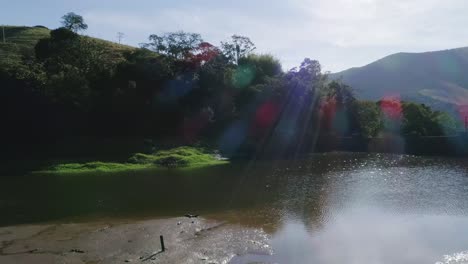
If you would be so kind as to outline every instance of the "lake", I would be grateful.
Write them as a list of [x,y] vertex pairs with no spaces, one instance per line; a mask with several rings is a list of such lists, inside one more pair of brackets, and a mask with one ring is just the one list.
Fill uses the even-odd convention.
[[27,223],[87,221],[114,218],[137,219],[179,216],[189,213],[246,227],[261,228],[271,236],[272,257],[258,251],[235,258],[231,263],[247,263],[257,261],[282,263],[468,263],[468,210],[468,163],[466,159],[409,156],[405,155],[354,153],[325,153],[312,155],[296,160],[236,162],[227,165],[191,170],[150,170],[127,173],[93,173],[78,175],[46,175],[6,176],[0,177],[0,225],[10,225]]

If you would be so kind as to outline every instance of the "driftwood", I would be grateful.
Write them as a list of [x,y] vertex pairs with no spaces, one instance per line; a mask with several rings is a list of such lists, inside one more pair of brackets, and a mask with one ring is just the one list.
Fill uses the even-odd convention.
[[158,252],[156,252],[145,258],[144,257],[140,257],[140,260],[141,258],[143,262],[153,258],[157,255],[163,253],[165,250],[166,249],[164,243],[164,239],[162,235],[160,236],[161,250]]

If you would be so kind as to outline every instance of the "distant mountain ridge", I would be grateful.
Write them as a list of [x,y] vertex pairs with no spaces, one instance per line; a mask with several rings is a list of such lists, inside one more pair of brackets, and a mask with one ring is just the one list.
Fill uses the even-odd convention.
[[468,105],[468,47],[454,49],[420,53],[398,53],[388,56],[362,67],[353,68],[330,75],[331,79],[340,79],[345,83],[353,87],[358,98],[372,100],[377,100],[389,96],[397,96],[405,100],[414,101],[428,104],[435,107],[444,108],[448,105]]

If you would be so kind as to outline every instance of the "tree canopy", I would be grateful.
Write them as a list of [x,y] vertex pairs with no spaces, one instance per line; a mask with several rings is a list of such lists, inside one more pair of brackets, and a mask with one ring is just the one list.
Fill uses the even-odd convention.
[[252,53],[256,48],[254,43],[248,37],[244,36],[236,35],[232,35],[230,39],[225,42],[221,42],[221,48],[225,57],[231,62],[236,63],[242,58]]
[[166,33],[162,35],[153,34],[149,36],[150,43],[142,43],[142,47],[148,48],[158,53],[167,55],[175,59],[186,59],[201,45],[203,41],[200,35],[196,33],[188,33],[183,31],[174,32]]
[[87,30],[88,26],[84,21],[83,17],[80,15],[74,13],[74,12],[70,12],[62,16],[62,26],[76,33],[77,32]]

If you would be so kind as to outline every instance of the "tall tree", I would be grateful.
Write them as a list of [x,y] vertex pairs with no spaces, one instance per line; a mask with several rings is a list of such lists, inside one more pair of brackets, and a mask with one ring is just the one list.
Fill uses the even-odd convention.
[[354,102],[356,100],[354,96],[353,91],[351,87],[343,83],[335,81],[333,81],[323,88],[325,88],[325,95],[327,100],[328,100],[332,99],[336,101],[338,107],[347,108],[351,107],[351,106]]
[[69,12],[62,17],[62,21],[61,22],[63,26],[64,27],[76,33],[77,32],[85,30],[88,28],[88,25],[84,23],[84,20],[82,16],[74,13],[75,12]]
[[355,101],[356,101],[351,87],[340,82],[333,81],[330,83],[322,87],[321,92],[324,93],[324,106],[327,106],[328,110],[326,123],[330,124],[335,133],[339,133],[343,135],[359,131],[359,124],[358,124]]
[[354,103],[356,118],[357,122],[358,130],[363,137],[376,137],[383,128],[383,123],[381,110],[376,102],[366,101],[357,101]]
[[252,53],[252,51],[256,49],[255,44],[248,37],[237,35],[233,35],[229,41],[225,42],[221,42],[221,48],[222,50],[224,55],[233,63],[238,63],[239,59],[245,57],[251,53]]

